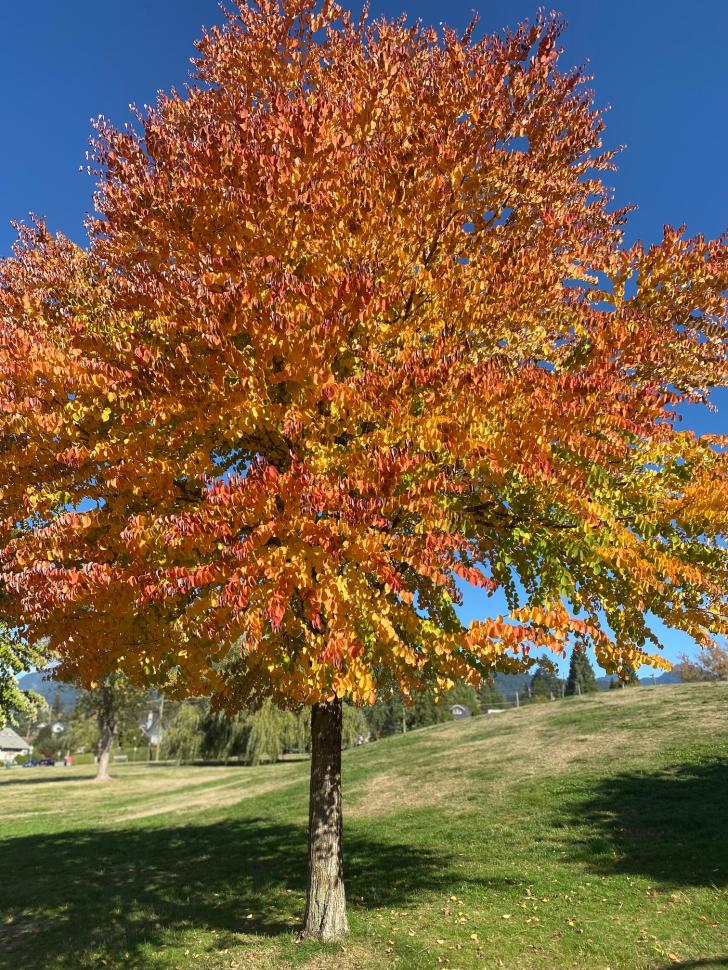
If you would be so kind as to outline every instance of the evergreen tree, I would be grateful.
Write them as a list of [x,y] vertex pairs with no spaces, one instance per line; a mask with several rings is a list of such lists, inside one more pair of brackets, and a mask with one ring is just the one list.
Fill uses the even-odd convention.
[[[401,733],[405,730],[411,730],[449,721],[453,718],[451,708],[453,704],[461,704],[469,708],[472,714],[476,715],[481,712],[481,703],[478,692],[472,686],[458,681],[451,690],[438,695],[431,689],[412,693],[412,703],[405,704],[401,694],[396,688],[364,711],[369,730],[374,739]],[[499,702],[503,703],[500,695],[494,692]]]
[[54,694],[50,712],[51,720],[53,723],[65,720],[64,719],[64,707],[61,699],[60,690],[57,689]]
[[598,690],[595,674],[584,648],[580,646],[575,646],[572,653],[565,691],[566,696],[595,692]]
[[628,664],[624,664],[620,670],[620,687],[639,686],[640,684],[636,669],[632,666]]
[[413,705],[404,707],[404,714],[407,730],[416,729],[451,720],[451,714],[449,708],[449,703],[442,698],[438,702],[434,693],[430,691],[424,691],[413,694]]
[[539,663],[538,669],[532,678],[530,683],[531,691],[531,696],[533,700],[544,700],[557,699],[561,697],[562,689],[562,685],[561,681],[552,667],[544,663]]
[[406,715],[402,697],[398,689],[392,687],[391,691],[382,691],[376,703],[365,710],[365,714],[371,735],[376,739],[402,733]]

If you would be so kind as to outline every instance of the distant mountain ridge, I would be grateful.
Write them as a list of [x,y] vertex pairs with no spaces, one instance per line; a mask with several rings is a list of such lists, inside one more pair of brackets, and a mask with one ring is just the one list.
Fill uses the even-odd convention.
[[51,676],[51,671],[45,671],[37,671],[26,674],[19,678],[18,683],[21,689],[25,691],[32,691],[44,697],[50,707],[53,703],[57,695],[65,711],[71,711],[75,706],[81,693],[75,686],[61,681],[53,680]]
[[[682,676],[676,668],[658,675],[654,673],[654,680],[652,673],[639,677],[640,685],[647,686],[658,686],[678,684],[683,682]],[[600,690],[608,690],[610,683],[613,678],[609,676],[597,677],[597,684]]]

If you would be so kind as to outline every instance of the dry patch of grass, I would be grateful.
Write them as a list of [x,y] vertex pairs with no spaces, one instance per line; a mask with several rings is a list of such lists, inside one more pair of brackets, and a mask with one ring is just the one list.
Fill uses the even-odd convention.
[[[688,719],[695,734],[709,737],[714,730],[726,732],[727,720],[722,714],[720,701],[726,699],[726,685],[685,685],[672,688],[645,688],[610,691],[584,697],[522,706],[498,715],[485,716],[418,730],[403,738],[397,758],[368,757],[368,778],[355,781],[346,794],[350,804],[346,814],[359,818],[390,814],[405,810],[456,803],[480,789],[484,773],[492,772],[488,798],[501,798],[507,790],[524,781],[540,777],[546,764],[550,775],[564,776],[591,762],[619,766],[626,759],[643,758],[647,764],[659,750],[674,744],[676,722]],[[637,700],[640,724],[630,723]]]
[[252,783],[246,778],[240,779],[206,788],[198,794],[189,793],[175,794],[171,791],[166,798],[156,800],[136,811],[122,810],[115,815],[114,822],[121,824],[128,821],[152,817],[156,815],[178,815],[191,812],[228,807],[246,799],[279,790],[295,782],[291,769],[286,770],[286,766],[282,766],[275,771],[275,777],[267,781]]

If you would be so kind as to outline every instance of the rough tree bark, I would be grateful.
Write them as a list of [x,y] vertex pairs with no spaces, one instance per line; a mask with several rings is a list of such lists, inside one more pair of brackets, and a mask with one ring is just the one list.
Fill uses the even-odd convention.
[[339,698],[329,702],[313,705],[311,719],[311,765],[309,829],[308,884],[307,902],[302,935],[326,941],[338,939],[348,933],[343,872],[341,774],[342,703]]
[[97,715],[100,732],[99,753],[96,781],[110,781],[109,764],[114,738],[116,733],[118,714],[113,684],[104,681],[97,689],[98,693],[96,701],[97,705]]

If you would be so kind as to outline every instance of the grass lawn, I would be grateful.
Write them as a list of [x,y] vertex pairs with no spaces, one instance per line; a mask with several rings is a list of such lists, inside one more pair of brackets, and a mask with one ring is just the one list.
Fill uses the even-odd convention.
[[0,772],[0,967],[18,970],[110,968],[298,968],[332,970],[392,968],[622,970],[728,967],[728,684],[629,689],[535,706],[422,730],[344,753],[346,863],[351,935],[344,945],[297,944],[293,936],[304,907],[306,864],[307,763],[291,763],[259,768],[119,766],[109,785],[94,785],[89,768],[19,769]]

